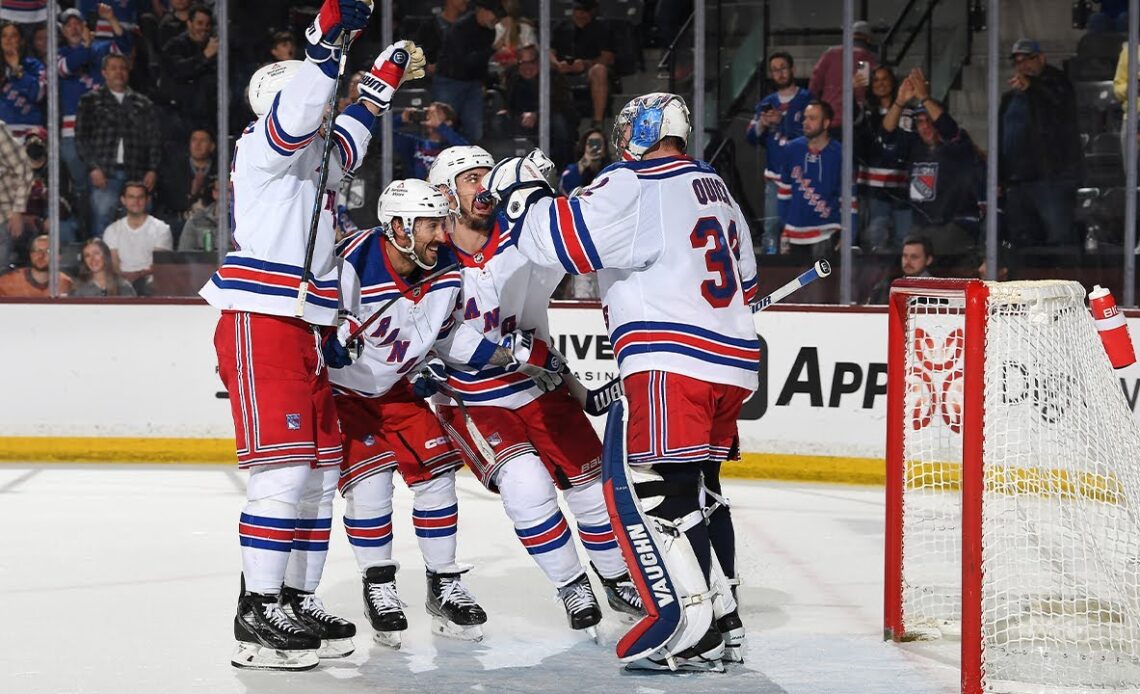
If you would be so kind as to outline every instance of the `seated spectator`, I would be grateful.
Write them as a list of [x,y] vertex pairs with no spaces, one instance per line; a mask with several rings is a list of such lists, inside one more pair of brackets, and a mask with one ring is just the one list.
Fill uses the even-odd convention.
[[170,227],[164,222],[148,214],[149,193],[145,185],[138,181],[129,181],[124,184],[121,202],[127,214],[109,225],[103,235],[103,239],[111,250],[115,269],[130,282],[140,296],[149,295],[153,276],[153,255],[156,250],[173,250],[173,241]]
[[89,172],[91,217],[90,222],[91,235],[99,237],[114,218],[123,184],[128,180],[141,180],[149,192],[155,188],[161,155],[161,140],[154,108],[150,100],[128,88],[129,70],[126,58],[113,53],[103,57],[102,72],[105,84],[83,96],[79,101],[76,120],[76,146],[80,157]]
[[31,164],[22,145],[14,139],[4,124],[0,122],[0,272],[6,271],[12,261],[12,253],[16,245],[21,242],[26,233],[24,222],[24,214],[34,175]]
[[[857,125],[855,133],[855,155],[858,166],[857,174],[861,199],[860,208],[864,213],[865,226],[861,241],[871,252],[894,252],[901,247],[901,241],[908,233],[912,223],[911,209],[906,195],[907,172],[898,157],[898,148],[885,149],[881,140],[882,122],[893,105],[897,96],[898,86],[897,78],[889,68],[880,65],[872,74],[870,99],[863,109],[863,117]],[[899,127],[907,133],[901,137],[914,137],[909,131],[914,117],[908,106],[904,105]]]
[[51,62],[48,58],[47,51],[48,45],[47,28],[47,24],[41,24],[34,28],[31,35],[31,48],[29,54],[46,66]]
[[99,11],[112,25],[113,37],[109,39],[95,39],[77,9],[68,9],[60,14],[60,27],[63,40],[59,48],[58,68],[59,72],[60,106],[62,113],[59,150],[60,158],[71,181],[76,203],[74,207],[78,223],[85,225],[89,218],[87,207],[88,187],[88,170],[79,156],[75,138],[75,127],[78,104],[83,95],[103,84],[101,65],[104,57],[112,53],[127,55],[131,52],[131,39],[107,5],[99,5]]
[[901,275],[890,274],[875,285],[867,302],[869,304],[888,304],[890,286],[894,279],[899,277],[918,278],[931,277],[930,267],[934,261],[933,248],[929,239],[924,236],[909,236],[903,241],[900,262]]
[[103,297],[112,296],[135,297],[136,293],[132,285],[118,273],[115,267],[110,249],[102,239],[94,238],[88,240],[83,247],[76,282],[70,294],[75,297]]
[[768,60],[769,77],[776,89],[758,102],[755,113],[746,131],[746,139],[751,144],[765,146],[765,189],[764,224],[760,252],[764,254],[774,254],[778,252],[782,222],[778,214],[778,182],[781,176],[783,151],[787,143],[803,135],[803,113],[807,105],[812,99],[811,93],[795,85],[794,60],[790,54],[780,51],[772,54]]
[[208,187],[192,206],[190,216],[183,227],[178,243],[178,252],[210,251],[215,250],[218,243],[222,243],[217,234],[217,215],[218,179],[214,177]]
[[159,21],[156,39],[156,46],[160,47],[165,46],[168,42],[186,31],[190,16],[191,0],[170,0],[170,9],[162,15]]
[[[822,101],[829,104],[836,115],[831,127],[837,130],[841,129],[843,101],[843,48],[841,44],[826,49],[814,66],[809,83],[809,90]],[[852,28],[854,42],[853,55],[853,63],[858,71],[860,62],[866,64],[871,71],[878,66],[877,56],[871,45],[872,31],[870,23],[865,21],[855,21]],[[855,101],[862,102],[865,98],[865,86],[855,88]]]
[[458,114],[460,129],[471,141],[481,140],[483,133],[484,85],[487,80],[489,60],[493,52],[494,28],[498,19],[504,15],[500,0],[475,0],[476,11],[459,19],[446,34],[440,51],[433,83],[433,99],[452,105]]
[[586,84],[589,88],[591,111],[591,127],[601,127],[608,106],[610,91],[610,72],[615,61],[612,35],[607,24],[596,18],[597,0],[574,0],[571,16],[555,25],[552,32],[551,47],[552,66],[558,72],[566,76],[571,84]]
[[106,3],[99,0],[78,0],[78,8],[86,19],[96,19],[94,31],[95,38],[110,38],[113,34],[113,27],[109,19],[104,18],[99,9],[99,5],[105,4],[109,6],[118,20],[128,32],[132,32],[138,27],[138,9],[136,0],[110,0]]
[[176,156],[166,158],[163,162],[157,185],[157,199],[155,207],[159,215],[177,232],[190,214],[192,203],[200,199],[206,191],[210,179],[216,176],[215,141],[210,130],[203,128],[196,128],[190,133],[188,149],[181,152]]
[[42,107],[46,92],[46,75],[43,63],[27,54],[24,39],[18,26],[10,22],[0,23],[0,48],[3,54],[4,81],[0,91],[0,121],[4,122],[14,137],[21,138],[29,131],[46,124]]
[[1003,95],[999,110],[999,181],[1005,193],[1004,211],[1009,239],[1016,245],[1059,245],[1076,243],[1073,223],[1076,194],[1083,166],[1083,155],[1078,128],[1075,90],[1062,70],[1047,63],[1037,41],[1020,38],[1010,50],[1016,73],[1009,80],[1011,89]]
[[468,14],[469,0],[444,0],[443,7],[433,10],[433,21],[427,23],[422,26],[417,34],[415,41],[423,50],[428,63],[427,68],[428,75],[434,75],[445,38],[457,21]]
[[296,40],[292,33],[285,31],[278,31],[271,36],[270,53],[274,61],[295,60],[297,53],[297,45]]
[[11,22],[23,25],[27,25],[45,22],[48,16],[47,5],[47,0],[0,0],[0,20]]
[[[517,54],[517,62],[507,70],[503,77],[504,103],[505,109],[497,114],[498,129],[504,136],[537,138],[539,122],[540,71],[538,47],[532,44],[522,47]],[[549,154],[554,161],[562,165],[571,158],[572,126],[577,120],[573,105],[568,99],[565,84],[560,74],[552,73],[550,96],[551,146]]]
[[[30,263],[28,267],[14,269],[0,277],[0,297],[43,298],[50,297],[50,267],[51,245],[49,236],[41,235],[34,238],[31,245],[29,256]],[[60,271],[58,276],[59,294],[64,297],[69,294],[72,288],[72,279]]]
[[217,72],[216,61],[219,45],[217,35],[212,35],[213,19],[208,9],[202,6],[196,6],[191,9],[186,31],[172,39],[163,46],[160,58],[162,69],[162,92],[171,100],[188,127],[208,127],[217,123]]
[[1087,26],[1088,31],[1092,33],[1128,33],[1128,0],[1095,0],[1100,6],[1099,10],[1088,17]]
[[[883,143],[886,148],[898,148],[896,154],[905,163],[908,173],[910,199],[914,212],[913,235],[923,235],[931,240],[935,256],[941,258],[964,255],[975,246],[980,232],[978,154],[968,134],[958,126],[945,109],[929,95],[929,88],[921,71],[916,68],[903,80],[894,103],[883,119]],[[913,113],[914,138],[901,137],[899,123],[903,104],[917,99],[919,106]]]
[[568,196],[578,188],[590,185],[599,173],[613,161],[605,135],[600,129],[595,128],[586,131],[579,140],[576,149],[577,160],[567,166],[560,176],[559,187],[562,194]]
[[[440,102],[434,102],[424,109],[407,108],[395,118],[394,149],[400,159],[406,175],[413,178],[426,179],[428,170],[441,151],[452,146],[469,144],[468,140],[454,130],[455,111],[450,105]],[[416,128],[415,133],[400,130],[407,123]]]
[[494,53],[491,59],[492,64],[500,71],[504,71],[515,65],[519,61],[518,53],[524,46],[537,45],[538,37],[534,26],[529,19],[522,17],[520,3],[516,0],[503,0],[502,4],[506,15],[499,20],[495,27],[495,39],[493,45]]

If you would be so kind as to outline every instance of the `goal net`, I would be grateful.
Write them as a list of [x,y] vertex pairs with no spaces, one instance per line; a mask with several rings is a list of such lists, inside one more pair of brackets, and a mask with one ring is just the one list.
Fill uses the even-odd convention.
[[1140,690],[1140,434],[1098,337],[1078,282],[998,282],[931,280],[901,280],[892,288],[889,333],[885,635],[896,640],[960,637],[963,691],[1054,692]]

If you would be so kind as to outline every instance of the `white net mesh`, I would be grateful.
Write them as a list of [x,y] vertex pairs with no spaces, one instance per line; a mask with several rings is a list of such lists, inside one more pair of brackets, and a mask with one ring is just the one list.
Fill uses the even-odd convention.
[[[1088,314],[1081,285],[1067,282],[990,283],[986,336],[983,524],[983,670],[987,691],[1107,690],[1140,687],[1140,439],[1140,435]],[[909,350],[908,373],[929,374],[908,376],[908,396],[904,446],[908,482],[904,497],[904,616],[907,632],[949,626],[960,618],[961,527],[958,483],[961,457],[961,350],[956,337],[964,322],[960,301],[911,299],[906,332],[912,345],[940,345],[944,361],[924,359],[921,348]],[[913,417],[934,410],[933,416]]]

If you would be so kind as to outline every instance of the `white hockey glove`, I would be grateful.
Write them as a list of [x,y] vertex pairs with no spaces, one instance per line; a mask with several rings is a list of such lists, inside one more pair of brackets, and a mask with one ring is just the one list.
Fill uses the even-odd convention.
[[318,65],[327,76],[336,79],[339,66],[341,37],[344,31],[350,31],[350,43],[367,25],[372,9],[371,0],[325,0],[313,22],[305,31],[306,44],[305,51],[308,60]]
[[544,392],[554,391],[562,382],[561,372],[564,366],[564,359],[544,341],[535,337],[531,331],[517,330],[504,337],[500,345],[511,352],[513,363],[506,369],[521,372],[533,379]]
[[555,193],[546,177],[545,172],[553,169],[553,163],[537,148],[526,157],[517,157],[505,159],[494,166],[483,178],[481,191],[477,198],[486,204],[497,203],[512,224],[522,218],[531,204],[539,199],[547,197],[554,197]]
[[376,59],[370,71],[363,75],[359,84],[360,101],[365,101],[375,104],[383,111],[388,109],[393,96],[400,85],[407,81],[422,78],[425,74],[426,60],[422,50],[412,41],[400,40],[387,47]]

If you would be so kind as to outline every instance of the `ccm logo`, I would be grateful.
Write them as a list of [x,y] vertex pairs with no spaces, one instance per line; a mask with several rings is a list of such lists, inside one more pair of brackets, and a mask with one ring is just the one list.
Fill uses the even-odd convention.
[[425,444],[425,449],[429,450],[442,445],[447,445],[449,441],[448,437],[444,436],[428,440]]

